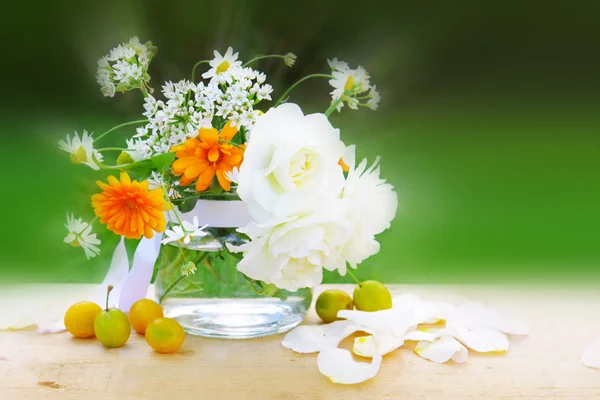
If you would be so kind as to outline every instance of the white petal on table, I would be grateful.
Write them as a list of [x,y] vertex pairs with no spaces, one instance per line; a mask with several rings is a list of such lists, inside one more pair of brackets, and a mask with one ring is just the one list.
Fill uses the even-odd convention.
[[427,341],[431,342],[438,338],[438,334],[437,330],[429,330],[417,329],[406,334],[403,340],[412,341]]
[[509,342],[507,338],[503,333],[492,330],[488,330],[484,329],[475,331],[467,329],[461,326],[452,326],[449,330],[454,332],[454,337],[457,339],[467,347],[472,350],[483,353],[492,352],[506,352],[509,348]]
[[586,348],[581,358],[581,362],[586,366],[592,368],[600,369],[600,340],[599,340]]
[[410,293],[407,293],[393,298],[394,307],[405,307],[412,306],[414,309],[415,324],[420,324],[424,323],[429,324],[433,324],[446,319],[454,311],[455,307],[450,303],[438,301],[431,301],[423,300],[414,294]]
[[299,353],[312,353],[321,351],[331,348],[336,348],[342,340],[356,331],[360,330],[360,326],[351,321],[336,321],[329,324],[321,325],[302,325],[289,332],[285,337],[282,343],[283,346]]
[[518,320],[510,317],[505,316],[494,310],[487,308],[479,303],[467,303],[457,308],[449,315],[449,322],[457,324],[471,330],[479,330],[484,329],[497,331],[511,335],[529,335],[529,329],[525,324]]
[[468,356],[468,350],[460,343],[455,339],[449,336],[445,336],[432,342],[424,341],[418,343],[415,349],[416,353],[423,358],[438,363],[444,363],[450,360],[452,360],[458,363],[462,363],[466,361]]
[[337,313],[339,318],[344,318],[372,331],[379,332],[388,332],[399,337],[403,337],[407,332],[415,327],[414,320],[414,306],[408,306],[406,307],[396,307],[391,309],[373,312],[368,312],[353,310],[341,310]]
[[380,369],[382,358],[381,354],[375,354],[372,359],[372,363],[358,362],[354,361],[350,352],[346,350],[337,348],[329,348],[319,353],[318,360],[318,367],[320,372],[329,378],[332,382],[342,384],[355,384],[363,382],[374,377]]
[[399,337],[387,332],[376,332],[372,335],[355,338],[353,348],[354,354],[364,357],[371,358],[375,356],[376,354],[385,355],[397,349],[403,345],[405,340],[404,337]]

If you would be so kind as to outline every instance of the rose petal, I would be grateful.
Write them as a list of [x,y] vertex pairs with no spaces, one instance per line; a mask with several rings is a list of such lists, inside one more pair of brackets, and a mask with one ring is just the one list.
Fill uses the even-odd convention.
[[344,318],[372,331],[379,332],[388,332],[393,335],[403,338],[407,331],[414,327],[414,312],[413,307],[396,307],[391,309],[373,312],[368,312],[353,310],[341,310],[337,313],[339,318]]
[[363,382],[372,378],[376,375],[379,370],[381,365],[382,357],[379,353],[375,353],[371,363],[357,362],[352,359],[351,353],[346,350],[335,348],[331,348],[322,351],[318,357],[318,367],[320,372],[329,378],[332,382],[342,384],[355,384]]
[[342,340],[356,331],[360,330],[361,327],[350,321],[336,321],[332,323],[324,325],[302,325],[289,332],[285,337],[282,343],[283,346],[299,353],[312,353],[321,351],[331,348],[336,348]]
[[483,353],[488,352],[506,352],[509,348],[509,342],[507,338],[503,333],[491,330],[486,330],[484,329],[475,331],[467,329],[463,327],[455,325],[449,329],[454,331],[454,337],[457,339],[467,347],[472,350]]
[[432,342],[422,341],[417,344],[415,351],[421,357],[437,363],[444,363],[450,360],[452,360],[458,363],[462,363],[466,361],[468,356],[468,350],[460,343],[455,339],[449,336],[446,336]]
[[417,341],[427,341],[431,342],[438,338],[438,333],[437,335],[436,331],[430,330],[432,331],[419,329],[408,333],[405,335],[404,340]]
[[600,341],[597,341],[587,348],[584,352],[581,358],[581,362],[586,366],[592,368],[600,369]]
[[451,315],[455,308],[452,304],[446,302],[436,301],[426,301],[411,293],[407,293],[396,297],[393,300],[394,307],[414,307],[414,312],[415,324],[423,324],[421,323],[433,324],[446,319]]
[[529,335],[529,329],[525,324],[517,320],[503,315],[494,310],[485,307],[479,303],[468,303],[457,308],[449,317],[449,321],[468,329],[477,331],[482,329],[493,330],[512,335]]
[[376,354],[385,355],[400,347],[404,344],[405,339],[386,332],[378,332],[373,335],[355,338],[353,349],[354,353],[360,356],[371,358]]

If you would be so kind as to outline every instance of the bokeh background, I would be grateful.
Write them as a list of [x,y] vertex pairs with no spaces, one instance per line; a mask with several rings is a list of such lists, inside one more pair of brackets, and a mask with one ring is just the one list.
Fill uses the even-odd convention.
[[[600,72],[597,1],[571,3],[514,1],[491,2],[351,1],[117,1],[3,2],[1,88],[2,237],[0,241],[0,281],[99,282],[103,277],[117,240],[98,228],[104,242],[103,255],[88,262],[81,251],[62,244],[66,211],[92,219],[89,197],[96,190],[94,181],[105,176],[82,166],[71,165],[67,155],[57,150],[57,141],[71,131],[86,129],[100,133],[118,123],[138,119],[143,110],[141,95],[136,92],[106,100],[99,92],[94,78],[97,59],[131,36],[153,41],[159,49],[150,69],[155,90],[165,81],[189,78],[193,63],[211,57],[213,49],[225,50],[231,44],[244,61],[259,53],[296,53],[297,65],[290,70],[277,61],[265,61],[257,67],[267,73],[276,99],[287,86],[305,74],[329,71],[325,59],[334,57],[365,66],[382,95],[380,110],[347,110],[332,117],[332,123],[341,128],[344,142],[357,144],[360,157],[382,156],[382,173],[397,189],[401,206],[391,229],[379,236],[382,251],[362,264],[357,276],[391,282],[597,282],[600,275]],[[322,112],[328,107],[330,88],[325,80],[314,80],[297,89],[291,98],[309,112]],[[134,130],[122,130],[103,143],[107,146],[124,144],[123,135]],[[348,281],[329,273],[327,281]]]

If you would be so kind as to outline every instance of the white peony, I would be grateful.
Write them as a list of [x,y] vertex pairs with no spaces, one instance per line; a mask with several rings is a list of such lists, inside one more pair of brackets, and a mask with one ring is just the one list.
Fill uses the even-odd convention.
[[[347,218],[352,223],[352,234],[349,240],[343,247],[342,255],[353,268],[370,256],[379,252],[380,244],[375,240],[375,236],[390,227],[391,222],[395,216],[398,204],[397,196],[392,185],[379,177],[380,172],[378,164],[379,158],[367,170],[367,162],[365,158],[355,169],[355,146],[348,146],[345,152],[343,160],[349,167],[348,175],[343,189],[342,198],[349,202],[350,206]],[[346,270],[345,263],[338,273],[345,276]]]
[[332,127],[326,116],[322,114],[303,115],[301,108],[295,104],[287,103],[270,110],[259,118],[251,131],[251,135],[239,173],[238,182],[238,193],[241,199],[248,203],[250,212],[257,222],[263,223],[274,215],[272,211],[284,195],[290,193],[315,193],[321,196],[339,198],[344,182],[343,172],[338,163],[344,152],[344,145],[339,136],[339,130]]
[[348,240],[351,234],[350,226],[346,218],[348,207],[347,201],[339,198],[326,197],[297,193],[292,193],[284,196],[274,211],[280,217],[275,217],[261,225],[253,223],[239,231],[249,236],[251,241],[239,247],[229,247],[232,252],[244,251],[244,257],[237,266],[239,270],[251,278],[274,284],[280,288],[293,291],[306,287],[314,287],[322,282],[322,268],[332,270],[345,268],[345,261],[339,254],[342,247]]

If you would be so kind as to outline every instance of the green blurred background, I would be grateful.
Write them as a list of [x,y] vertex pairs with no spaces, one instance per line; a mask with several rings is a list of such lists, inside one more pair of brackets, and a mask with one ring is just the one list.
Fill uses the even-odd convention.
[[[73,164],[57,148],[57,141],[71,131],[86,129],[100,133],[118,123],[138,119],[143,109],[139,92],[103,99],[95,83],[96,59],[133,35],[152,41],[160,48],[150,67],[153,87],[158,90],[164,81],[189,78],[192,64],[232,45],[245,61],[259,53],[295,53],[299,59],[292,70],[275,61],[265,61],[257,67],[267,73],[277,98],[288,85],[307,73],[328,72],[326,58],[334,57],[365,66],[383,96],[379,111],[346,109],[331,122],[341,128],[345,143],[357,143],[359,156],[382,156],[382,173],[397,189],[401,207],[391,229],[379,236],[382,252],[361,264],[357,276],[392,282],[597,282],[600,275],[600,149],[598,3],[503,2],[303,1],[117,1],[3,2],[2,7],[2,71],[1,143],[3,179],[0,279],[4,281],[92,282],[103,279],[116,239],[99,228],[104,254],[88,263],[82,251],[63,244],[65,212],[70,211],[91,220],[89,198],[102,174]],[[300,87],[291,98],[309,112],[324,112],[330,99],[328,82],[315,80]],[[124,144],[124,129],[104,142],[107,146]],[[349,281],[328,273],[327,281]]]

